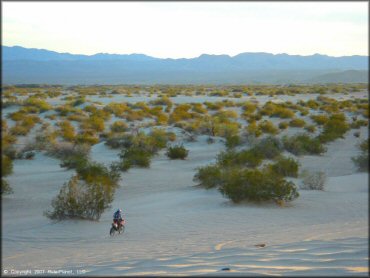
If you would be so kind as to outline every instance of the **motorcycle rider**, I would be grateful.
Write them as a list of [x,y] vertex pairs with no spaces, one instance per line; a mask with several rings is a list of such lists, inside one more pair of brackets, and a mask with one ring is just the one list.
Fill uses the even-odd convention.
[[119,225],[120,225],[123,219],[122,218],[122,211],[121,209],[117,209],[117,210],[113,215],[113,222],[118,224]]

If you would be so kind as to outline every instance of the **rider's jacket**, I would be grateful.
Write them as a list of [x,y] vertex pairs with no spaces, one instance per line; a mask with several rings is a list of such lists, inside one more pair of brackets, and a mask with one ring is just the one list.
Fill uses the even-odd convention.
[[118,209],[114,214],[113,217],[115,219],[121,219],[122,218],[121,213]]

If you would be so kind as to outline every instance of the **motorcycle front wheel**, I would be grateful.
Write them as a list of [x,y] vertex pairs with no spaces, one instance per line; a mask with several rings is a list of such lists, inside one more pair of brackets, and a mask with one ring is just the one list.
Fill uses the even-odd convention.
[[124,224],[123,226],[121,226],[119,230],[119,234],[125,233],[124,232],[125,228]]

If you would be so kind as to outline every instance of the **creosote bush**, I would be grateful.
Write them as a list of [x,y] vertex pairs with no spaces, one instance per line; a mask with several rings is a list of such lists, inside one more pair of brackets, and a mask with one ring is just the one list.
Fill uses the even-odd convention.
[[296,118],[292,119],[289,123],[289,126],[294,127],[304,127],[306,123],[305,122],[303,119]]
[[317,155],[321,154],[327,151],[326,150],[326,149],[322,144],[317,138],[313,138],[306,134],[297,134],[290,137],[286,136],[282,137],[282,141],[285,149],[290,152],[296,155],[316,154]]
[[323,125],[327,123],[329,119],[328,116],[324,115],[311,115],[310,118],[318,125]]
[[272,171],[285,177],[298,177],[299,164],[298,161],[292,158],[285,157],[281,156],[282,157],[277,158],[275,162],[275,163],[270,165]]
[[169,146],[167,149],[166,155],[171,159],[185,159],[188,155],[189,151],[185,149],[186,148],[182,145],[176,145],[174,146]]
[[310,133],[314,133],[316,130],[316,129],[315,125],[309,125],[305,127],[305,130]]
[[123,149],[119,155],[121,160],[120,167],[121,171],[126,171],[133,166],[141,167],[143,168],[147,168],[150,166],[151,158],[154,154],[150,152],[137,146],[133,146],[127,149]]
[[278,129],[284,130],[288,128],[289,124],[288,122],[280,122],[278,126],[280,128]]
[[111,127],[111,131],[117,133],[124,132],[128,130],[128,127],[126,123],[122,121],[117,121],[113,123]]
[[233,168],[223,174],[222,179],[222,183],[219,189],[221,193],[236,203],[243,201],[259,202],[274,201],[279,203],[291,201],[299,196],[295,185],[291,182],[287,181],[281,176],[266,168],[261,170],[255,169],[241,169]]
[[1,184],[1,194],[8,194],[13,193],[13,191],[9,184],[4,178],[5,177],[13,173],[13,163],[11,159],[6,155],[2,154],[2,160],[1,167],[2,171]]
[[60,166],[60,167],[69,169],[73,169],[81,167],[87,163],[89,158],[88,157],[87,155],[72,155],[62,159]]
[[259,153],[264,159],[272,159],[276,157],[281,153],[283,149],[283,145],[278,138],[272,136],[268,136],[268,137],[262,139],[254,145],[252,149]]
[[262,133],[261,129],[257,126],[256,121],[252,121],[252,123],[251,121],[247,127],[247,133],[250,135],[252,135],[256,137],[257,139]]
[[221,169],[219,166],[215,165],[206,165],[208,166],[199,167],[197,168],[197,172],[194,176],[193,181],[198,183],[198,186],[204,187],[204,188],[208,189],[220,186],[222,183],[222,176]]
[[45,211],[45,215],[51,219],[55,220],[74,219],[78,219],[99,220],[101,215],[105,209],[109,208],[114,196],[115,189],[117,188],[120,174],[116,166],[113,164],[108,168],[102,164],[94,162],[88,162],[77,168],[77,174],[72,177],[69,181],[63,185],[59,193],[52,201],[52,211]]
[[359,148],[361,152],[358,156],[354,157],[352,157],[352,160],[356,166],[359,172],[365,172],[369,171],[369,139],[366,140],[362,141],[362,143],[358,145],[358,149]]
[[272,135],[279,133],[279,130],[271,121],[265,120],[260,123],[259,123],[258,127],[262,132],[270,134],[274,134]]
[[239,135],[229,135],[231,136],[227,136],[226,139],[225,146],[230,149],[235,147],[241,144],[241,139]]
[[322,132],[318,137],[319,140],[323,143],[325,143],[333,141],[339,138],[343,138],[344,135],[350,128],[349,124],[346,121],[345,115],[343,114],[332,114],[329,118],[329,119],[325,124]]
[[303,171],[303,173],[301,174],[303,178],[302,180],[302,184],[301,189],[312,190],[324,190],[325,185],[326,181],[326,175],[325,173],[321,171],[315,172]]
[[235,166],[251,167],[252,168],[259,166],[264,158],[262,154],[255,149],[251,149],[247,150],[243,150],[238,152],[234,150],[223,151],[217,155],[217,165],[224,168],[229,168]]
[[57,158],[62,160],[60,166],[69,169],[76,168],[80,165],[84,164],[88,160],[88,156],[90,151],[90,146],[85,144],[79,145],[81,144],[74,144],[67,142],[54,142],[48,146],[46,154]]

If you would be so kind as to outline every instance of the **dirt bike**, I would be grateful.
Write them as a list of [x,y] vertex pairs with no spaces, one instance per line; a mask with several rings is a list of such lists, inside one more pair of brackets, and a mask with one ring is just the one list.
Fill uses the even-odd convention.
[[113,235],[117,232],[120,234],[124,232],[125,228],[124,223],[125,225],[125,220],[123,219],[119,222],[121,223],[116,223],[119,221],[114,221],[112,224],[110,231],[110,236],[115,236]]

